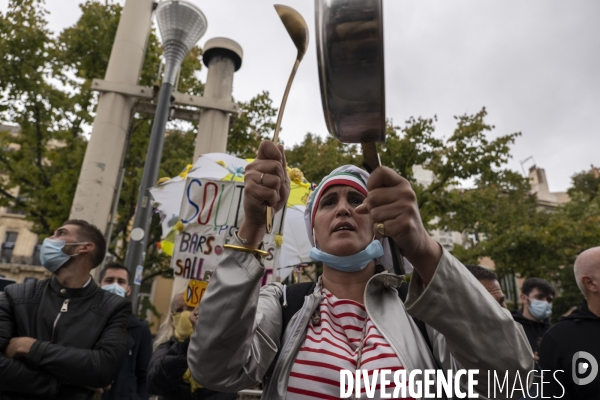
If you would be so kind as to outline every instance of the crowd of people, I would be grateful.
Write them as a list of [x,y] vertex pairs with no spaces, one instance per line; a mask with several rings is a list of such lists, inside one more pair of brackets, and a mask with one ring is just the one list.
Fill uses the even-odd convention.
[[[99,229],[82,220],[68,220],[42,243],[41,262],[54,275],[48,280],[8,285],[0,296],[0,399],[90,399],[97,395],[105,399],[148,399],[152,394],[164,399],[236,399],[236,391],[261,385],[264,399],[340,398],[340,370],[441,370],[445,371],[480,370],[474,389],[480,398],[488,398],[491,376],[507,376],[510,383],[532,371],[554,370],[556,379],[547,381],[536,373],[527,383],[531,388],[524,398],[551,397],[577,400],[600,399],[600,377],[592,359],[600,360],[600,246],[582,252],[574,263],[574,275],[585,301],[555,326],[550,324],[555,288],[542,278],[525,279],[520,296],[522,309],[510,313],[496,273],[477,265],[464,265],[430,237],[420,218],[417,199],[408,181],[389,168],[379,167],[370,174],[354,166],[343,166],[331,172],[309,196],[305,214],[306,232],[313,247],[310,258],[323,264],[322,274],[314,284],[283,285],[277,281],[262,287],[266,206],[279,210],[287,203],[289,184],[283,147],[267,141],[260,144],[256,160],[246,167],[243,203],[246,217],[228,245],[198,308],[188,307],[181,292],[173,297],[170,311],[153,342],[148,325],[134,316],[127,298],[133,283],[128,269],[113,262],[102,267],[97,284],[89,273],[104,261],[106,242]],[[414,268],[409,284],[392,269],[389,237]],[[506,390],[498,398],[511,398]]]

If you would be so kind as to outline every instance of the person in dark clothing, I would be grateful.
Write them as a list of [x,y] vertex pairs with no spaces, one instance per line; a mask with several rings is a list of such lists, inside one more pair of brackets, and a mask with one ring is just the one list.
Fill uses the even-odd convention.
[[465,266],[474,277],[479,281],[498,303],[502,307],[506,309],[505,296],[498,280],[498,276],[492,271],[488,269],[478,265],[472,264],[465,264]]
[[[149,400],[149,395],[147,385],[147,370],[152,352],[152,336],[148,325],[139,319],[132,313],[129,317],[128,331],[127,354],[123,361],[118,374],[110,390],[106,391],[102,394],[102,400]],[[117,263],[110,263],[105,266],[100,274],[100,284],[103,289],[116,294],[122,297],[129,296],[131,292],[131,275],[125,266]]]
[[534,354],[536,362],[539,358],[539,344],[541,339],[544,334],[551,326],[549,319],[552,308],[552,301],[555,295],[555,291],[551,284],[544,279],[536,278],[529,278],[523,284],[520,297],[524,307],[520,310],[512,312],[514,320],[522,325]]
[[170,315],[162,326],[155,344],[156,348],[149,365],[148,376],[150,393],[158,395],[160,400],[237,400],[237,393],[221,393],[203,388],[194,381],[189,370],[187,360],[187,352],[190,340],[189,338],[195,326],[198,316],[197,311],[186,305],[182,293],[173,298]]
[[550,383],[543,385],[543,395],[547,398],[560,398],[570,400],[595,400],[600,399],[600,373],[599,369],[600,357],[600,246],[586,250],[576,258],[574,269],[577,283],[585,298],[580,307],[547,331],[541,342],[539,363],[542,369],[552,371],[556,379],[549,378]]
[[113,382],[120,364],[126,353],[128,317],[131,313],[131,304],[124,299],[99,288],[90,275],[90,271],[101,263],[105,256],[106,245],[103,235],[97,228],[83,220],[68,220],[52,236],[43,241],[40,257],[43,266],[53,273],[53,278],[40,281],[9,285],[0,296],[0,400],[29,400],[55,398],[63,400],[91,400],[95,393],[102,393]]

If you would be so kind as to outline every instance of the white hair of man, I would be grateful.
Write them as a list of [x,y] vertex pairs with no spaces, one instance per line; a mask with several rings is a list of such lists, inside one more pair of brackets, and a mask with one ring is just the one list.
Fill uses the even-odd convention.
[[574,272],[577,285],[586,298],[589,295],[588,290],[584,281],[586,277],[596,281],[596,285],[600,285],[600,247],[593,247],[582,252],[575,261],[574,266]]

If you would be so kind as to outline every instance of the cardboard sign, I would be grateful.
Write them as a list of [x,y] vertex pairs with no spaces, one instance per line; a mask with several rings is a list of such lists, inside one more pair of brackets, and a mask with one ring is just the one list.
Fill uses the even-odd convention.
[[[240,226],[244,218],[243,201],[243,192],[244,184],[240,182],[231,182],[199,178],[187,178],[186,185],[180,211],[180,216],[185,228],[176,236],[171,266],[175,276],[196,280],[205,280],[206,273],[214,270],[224,255],[223,245],[229,243]],[[283,214],[281,210],[275,215],[273,234],[264,234],[265,250],[269,252],[269,256],[264,259],[266,271],[262,284],[266,284],[271,280],[274,268],[277,264],[281,247],[275,245],[275,233],[280,231]]]
[[188,284],[187,289],[184,293],[184,298],[186,305],[195,308],[199,305],[208,285],[208,281],[190,280]]

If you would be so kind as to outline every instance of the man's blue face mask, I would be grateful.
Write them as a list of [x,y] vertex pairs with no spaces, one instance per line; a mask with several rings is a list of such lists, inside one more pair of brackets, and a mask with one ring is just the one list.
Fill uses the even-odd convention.
[[124,298],[126,293],[126,290],[121,286],[118,283],[114,282],[114,283],[102,286],[101,288],[109,292],[117,295]]
[[54,273],[72,257],[78,255],[67,255],[61,250],[67,245],[78,245],[87,243],[88,242],[78,243],[66,243],[64,240],[47,238],[43,242],[40,252],[40,261],[45,268]]
[[540,321],[544,320],[550,316],[552,312],[552,305],[546,301],[542,300],[532,299],[528,299],[530,300],[529,311],[533,317]]
[[312,248],[310,252],[310,256],[313,260],[320,261],[332,268],[344,272],[355,272],[363,270],[371,261],[384,255],[384,250],[379,240],[373,240],[365,249],[358,253],[348,256],[337,256],[323,252],[315,247]]

